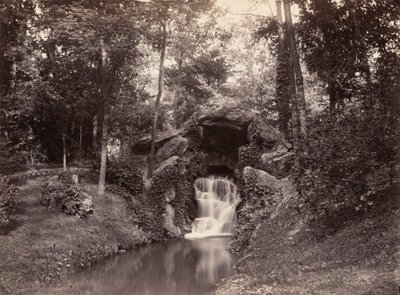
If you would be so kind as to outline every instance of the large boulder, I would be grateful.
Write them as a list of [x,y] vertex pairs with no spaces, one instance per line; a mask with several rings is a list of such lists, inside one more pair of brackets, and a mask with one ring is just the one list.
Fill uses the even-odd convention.
[[180,156],[182,156],[187,149],[189,144],[188,139],[185,138],[181,136],[176,136],[166,143],[157,151],[156,156],[156,160],[157,162],[161,162],[175,155]]
[[252,183],[256,186],[262,188],[266,188],[273,192],[275,192],[279,191],[281,184],[280,185],[280,180],[274,176],[262,170],[256,169],[252,167],[248,166],[243,169],[243,175],[245,183]]
[[167,167],[172,167],[177,166],[177,167],[181,166],[179,165],[182,161],[180,157],[176,156],[173,156],[163,161],[153,173],[153,175],[157,175],[161,173],[163,170],[169,168]]
[[252,122],[254,118],[254,114],[252,112],[244,110],[240,108],[236,107],[237,108],[221,108],[217,110],[200,115],[198,119],[198,124],[205,126],[217,126],[230,129],[234,129],[238,130],[247,129],[248,125]]
[[[201,152],[207,155],[207,161],[206,165],[211,169],[219,169],[226,168],[231,171],[235,171],[239,158],[239,154],[238,149],[252,142],[261,148],[260,150],[263,154],[262,161],[266,164],[261,167],[261,158],[258,167],[271,173],[276,176],[281,177],[287,174],[290,164],[290,157],[284,157],[278,160],[275,159],[285,155],[291,148],[290,144],[285,140],[283,135],[277,130],[256,117],[252,112],[244,110],[238,107],[224,107],[219,109],[193,115],[180,129],[169,130],[158,134],[156,138],[156,164],[156,174],[177,159],[175,157],[181,158],[185,163],[189,163],[194,150]],[[134,145],[134,150],[144,151],[148,154],[150,147],[150,136],[142,139]]]
[[283,140],[283,135],[276,129],[267,124],[259,119],[255,119],[249,126],[247,135],[249,141],[254,142],[260,145],[265,147],[272,148],[278,141]]
[[[155,145],[156,149],[160,148],[162,146],[178,135],[181,135],[185,133],[185,129],[171,129],[157,134],[156,138],[155,139]],[[144,137],[134,144],[133,149],[134,152],[141,153],[146,153],[150,150],[151,146],[151,135]]]
[[288,175],[293,165],[294,158],[294,154],[293,152],[290,152],[283,154],[274,158],[270,158],[267,154],[263,154],[262,157],[262,162],[264,170],[268,172],[276,177],[280,178],[284,177]]

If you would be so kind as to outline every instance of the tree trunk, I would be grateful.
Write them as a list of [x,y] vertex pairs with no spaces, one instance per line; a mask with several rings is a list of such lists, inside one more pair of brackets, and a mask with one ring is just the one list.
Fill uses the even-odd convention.
[[330,114],[333,114],[335,112],[337,103],[337,89],[334,81],[329,81],[328,83],[328,87],[327,91],[329,96],[329,108]]
[[103,39],[100,40],[101,58],[101,69],[102,91],[102,96],[104,107],[104,117],[102,127],[101,152],[101,159],[99,177],[97,192],[98,196],[103,196],[105,192],[105,182],[106,174],[107,156],[108,134],[108,130],[110,118],[110,110],[109,99],[108,94],[106,90],[106,79],[105,75],[106,75],[105,71],[106,59],[107,53],[105,48]]
[[[288,60],[287,64],[288,82],[288,94],[290,98],[291,106],[291,118],[292,140],[293,148],[296,153],[298,150],[298,144],[300,136],[300,131],[299,114],[297,101],[296,96],[296,92],[295,79],[293,63],[293,56],[290,52],[287,56]],[[286,24],[286,35],[288,31],[287,21]],[[288,36],[286,36],[286,40],[290,40]],[[279,12],[281,11],[277,10],[279,14]]]
[[287,137],[290,137],[289,126],[290,119],[291,115],[290,104],[289,82],[288,71],[288,52],[287,43],[285,39],[282,17],[282,0],[276,0],[277,18],[279,38],[277,58],[276,73],[276,100],[278,115],[278,123],[280,131]]
[[98,195],[103,197],[105,190],[106,167],[107,165],[107,157],[108,135],[108,131],[110,119],[110,109],[108,105],[105,107],[104,114],[104,118],[102,131],[101,150],[101,159],[99,176],[98,189]]
[[92,146],[93,152],[96,152],[97,150],[97,142],[98,126],[97,121],[98,119],[96,114],[93,118],[92,122],[93,126],[92,135]]
[[82,165],[82,144],[83,134],[82,136],[83,130],[83,118],[81,115],[79,130],[79,160]]
[[176,87],[175,92],[174,107],[173,112],[175,128],[179,128],[178,115],[179,106],[181,102],[181,91],[182,87],[181,83],[182,75],[182,64],[183,66],[182,54],[180,53],[178,60],[178,69],[177,78],[178,78]]
[[303,77],[300,64],[299,56],[297,50],[294,30],[291,13],[290,0],[283,0],[285,16],[287,34],[287,38],[289,45],[289,53],[291,57],[295,80],[295,88],[298,113],[300,129],[301,135],[304,139],[307,135],[306,106],[304,88]]
[[66,171],[67,167],[67,156],[66,145],[66,141],[65,134],[62,135],[63,147],[63,170]]
[[151,137],[151,147],[148,164],[148,172],[147,177],[150,178],[152,177],[153,169],[154,169],[155,145],[156,130],[160,103],[163,87],[164,63],[165,56],[166,50],[167,36],[166,25],[161,21],[160,23],[162,31],[161,49],[160,58],[159,70],[158,85],[158,91],[156,99],[154,113],[152,130]]

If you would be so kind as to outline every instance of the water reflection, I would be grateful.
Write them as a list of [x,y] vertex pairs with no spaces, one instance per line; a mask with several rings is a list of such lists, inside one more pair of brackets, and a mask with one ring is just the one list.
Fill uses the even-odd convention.
[[197,240],[182,240],[159,244],[146,246],[127,253],[122,254],[90,270],[71,278],[67,293],[65,288],[54,294],[110,294],[132,295],[136,294],[147,295],[177,295],[204,294],[223,278],[232,274],[233,263],[229,254],[225,249],[228,239],[221,237]]

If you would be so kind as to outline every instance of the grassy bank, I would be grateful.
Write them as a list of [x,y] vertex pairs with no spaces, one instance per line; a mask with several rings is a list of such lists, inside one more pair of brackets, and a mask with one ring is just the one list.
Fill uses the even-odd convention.
[[103,197],[97,197],[95,184],[88,182],[82,185],[93,198],[94,204],[94,213],[85,219],[74,216],[68,216],[56,210],[50,210],[40,204],[39,199],[41,188],[47,178],[37,178],[24,181],[18,185],[20,191],[18,204],[10,225],[5,235],[0,235],[0,294],[20,294],[31,293],[31,289],[51,284],[57,284],[58,280],[77,270],[88,266],[123,249],[128,249],[147,242],[147,237],[137,226],[137,218],[126,204],[126,200],[109,192]]
[[290,295],[313,294],[368,295],[392,295],[399,294],[399,269],[398,265],[399,251],[397,240],[399,228],[395,225],[399,219],[400,213],[396,208],[385,214],[373,214],[367,218],[353,220],[341,225],[339,230],[329,235],[317,235],[318,228],[302,224],[299,214],[288,206],[273,220],[265,220],[258,229],[250,244],[237,265],[238,274],[222,282],[215,291],[215,295],[228,294],[232,295],[253,294]]

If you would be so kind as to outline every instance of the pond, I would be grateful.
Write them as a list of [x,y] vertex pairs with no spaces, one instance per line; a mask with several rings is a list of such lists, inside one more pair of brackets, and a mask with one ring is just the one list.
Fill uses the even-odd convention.
[[52,291],[47,294],[84,294],[109,295],[113,294],[124,295],[184,295],[207,294],[223,278],[233,274],[233,260],[225,248],[230,237],[214,237],[203,239],[189,240],[185,239],[156,244],[147,245],[119,255],[71,277],[67,286]]

